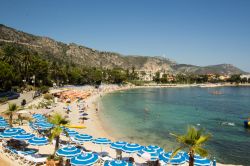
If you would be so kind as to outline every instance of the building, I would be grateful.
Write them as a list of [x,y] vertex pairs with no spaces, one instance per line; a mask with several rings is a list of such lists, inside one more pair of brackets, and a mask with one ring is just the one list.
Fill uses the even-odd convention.
[[240,79],[247,78],[248,81],[250,78],[250,74],[245,74],[240,76],[242,78]]

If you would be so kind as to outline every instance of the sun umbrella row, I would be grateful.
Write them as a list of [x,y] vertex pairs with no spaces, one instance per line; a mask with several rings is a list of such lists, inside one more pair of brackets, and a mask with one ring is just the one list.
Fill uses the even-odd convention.
[[[164,150],[158,146],[152,145],[145,147],[138,144],[133,143],[129,143],[121,141],[114,142],[112,143],[109,139],[105,138],[99,138],[93,139],[93,137],[89,135],[85,134],[80,134],[74,130],[68,129],[69,128],[64,128],[65,132],[70,136],[72,141],[79,144],[90,141],[96,144],[105,145],[110,144],[110,148],[122,151],[126,153],[137,153],[137,155],[149,161],[155,161],[159,159],[164,162],[166,163],[177,164],[182,164],[189,160],[189,158],[188,154],[183,152],[176,155],[172,158],[171,159],[172,152],[164,153]],[[57,154],[68,158],[72,158],[73,156],[77,156],[73,159],[71,159],[72,165],[78,165],[77,163],[85,161],[85,159],[89,161],[88,157],[94,158],[93,159],[93,163],[95,160],[95,154],[84,153],[82,154],[80,150],[74,147],[65,147],[65,149],[59,149],[57,153]],[[32,116],[34,117],[36,121],[33,125],[35,126],[39,126],[40,129],[48,129],[53,127],[53,125],[47,122],[45,117],[44,116],[39,114],[36,114]],[[210,160],[196,156],[195,157],[195,165],[200,166],[205,166],[210,164]],[[108,162],[104,164],[107,165],[105,166],[112,164],[123,165],[125,164],[120,161],[113,161],[113,163]],[[82,165],[86,165],[88,164],[84,164]],[[91,161],[90,164],[91,166]]]

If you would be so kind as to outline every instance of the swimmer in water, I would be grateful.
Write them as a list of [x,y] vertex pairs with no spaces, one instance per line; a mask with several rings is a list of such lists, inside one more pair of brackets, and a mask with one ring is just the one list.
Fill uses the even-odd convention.
[[150,110],[146,108],[144,108],[144,112],[148,113]]

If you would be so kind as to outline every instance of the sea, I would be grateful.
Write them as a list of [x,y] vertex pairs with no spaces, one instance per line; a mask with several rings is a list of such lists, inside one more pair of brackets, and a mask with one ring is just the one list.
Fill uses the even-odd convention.
[[158,145],[165,149],[166,152],[174,150],[179,145],[170,133],[180,134],[184,134],[189,126],[192,125],[198,128],[203,128],[207,132],[212,134],[212,138],[203,146],[210,152],[208,158],[213,159],[214,157],[218,163],[231,164],[250,165],[250,130],[245,128],[243,124],[244,120],[250,117],[250,87],[222,87],[214,88],[186,87],[184,88],[142,88],[118,91],[105,95],[99,100],[99,105],[100,109],[99,114],[101,120],[104,127],[108,133],[118,140],[122,140],[143,145]]

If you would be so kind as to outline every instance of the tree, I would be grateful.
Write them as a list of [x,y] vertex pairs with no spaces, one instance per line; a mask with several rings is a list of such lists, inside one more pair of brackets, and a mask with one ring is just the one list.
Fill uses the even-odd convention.
[[55,154],[59,147],[60,134],[63,132],[64,132],[62,128],[60,128],[64,125],[69,124],[69,122],[66,118],[62,117],[62,115],[58,113],[55,113],[50,119],[49,117],[49,122],[53,124],[53,128],[50,131],[50,140],[54,140],[55,138],[56,142],[55,145],[55,149],[54,154]]
[[160,82],[160,72],[156,72],[154,77],[153,78],[154,81],[158,83]]
[[204,130],[202,129],[197,129],[193,126],[189,126],[187,132],[185,135],[179,135],[171,133],[170,134],[175,137],[177,142],[180,143],[180,147],[179,147],[173,152],[171,157],[174,157],[179,151],[187,148],[189,152],[189,166],[193,166],[194,164],[194,157],[195,153],[196,153],[203,157],[206,157],[208,154],[207,149],[206,151],[203,147],[206,142],[211,138],[211,134],[204,133]]
[[11,89],[12,83],[13,85],[14,75],[14,71],[12,66],[4,62],[0,61],[0,89],[3,88],[3,90],[7,90]]
[[25,50],[20,53],[21,57],[21,71],[23,75],[25,81],[28,81],[26,80],[30,77],[29,72],[29,68],[32,62],[33,58],[30,52],[26,50]]
[[17,52],[17,48],[15,46],[9,45],[7,45],[2,48],[3,50],[1,54],[1,60],[2,60],[7,63],[11,65],[16,65],[14,66],[18,65],[19,57],[18,59]]
[[234,83],[240,83],[241,82],[241,78],[239,74],[234,74],[236,75],[232,75],[229,79],[229,82]]
[[244,76],[241,80],[241,83],[247,83],[248,81],[249,80],[245,77]]
[[16,112],[20,109],[19,108],[15,103],[9,103],[8,106],[8,108],[4,113],[9,116],[9,125],[12,127],[13,116],[15,112]]
[[103,70],[94,68],[90,70],[89,69],[88,76],[90,83],[94,84],[95,85],[100,85],[102,81],[102,71]]
[[126,72],[121,69],[114,69],[110,71],[109,74],[109,82],[111,83],[120,84],[124,82],[127,78],[126,76]]

